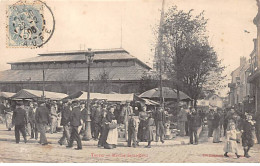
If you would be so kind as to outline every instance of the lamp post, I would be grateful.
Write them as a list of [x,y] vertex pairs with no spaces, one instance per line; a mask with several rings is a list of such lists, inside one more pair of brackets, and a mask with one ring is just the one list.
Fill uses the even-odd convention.
[[88,69],[88,83],[87,90],[88,88],[87,93],[87,108],[85,117],[84,121],[85,119],[85,128],[84,135],[82,139],[82,140],[86,140],[87,141],[91,139],[92,138],[91,133],[91,124],[90,113],[91,115],[90,110],[90,67],[91,63],[93,63],[94,52],[91,51],[91,49],[88,49],[88,52],[85,53],[85,58]]
[[43,81],[42,94],[42,98],[44,101],[45,97],[45,75],[44,62],[43,65],[43,71],[42,69],[43,73]]

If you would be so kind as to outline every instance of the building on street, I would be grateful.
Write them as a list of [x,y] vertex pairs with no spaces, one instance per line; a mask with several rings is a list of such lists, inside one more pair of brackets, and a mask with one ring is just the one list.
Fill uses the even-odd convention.
[[250,60],[247,60],[246,57],[240,57],[240,66],[234,70],[231,74],[231,83],[228,84],[229,89],[230,88],[228,100],[228,106],[234,106],[243,105],[241,104],[248,106],[249,102],[250,90],[251,87],[247,80],[249,80],[248,79],[250,72]]

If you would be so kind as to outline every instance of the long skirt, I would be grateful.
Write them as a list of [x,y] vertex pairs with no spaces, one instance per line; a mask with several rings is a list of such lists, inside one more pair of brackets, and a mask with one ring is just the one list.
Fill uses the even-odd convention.
[[220,127],[218,127],[214,129],[213,132],[213,142],[218,143],[220,140]]
[[145,121],[143,120],[141,120],[138,128],[138,132],[137,136],[138,140],[142,142],[143,141],[145,141],[145,138],[146,130],[144,129],[145,125]]
[[150,126],[146,129],[145,134],[145,139],[148,141],[154,141],[154,135],[153,130],[154,132],[154,127],[152,126]]
[[6,127],[8,129],[12,128],[12,113],[8,113],[5,115]]
[[238,153],[236,152],[238,152],[238,148],[237,143],[235,140],[229,140],[231,141],[227,141],[224,146],[224,150],[223,148],[224,152]]
[[117,145],[118,137],[118,132],[116,127],[115,129],[111,129],[109,130],[106,142],[109,144],[112,144]]
[[250,147],[253,147],[254,143],[253,136],[252,132],[243,132],[241,137],[242,139],[242,146],[244,147],[248,147],[246,146]]

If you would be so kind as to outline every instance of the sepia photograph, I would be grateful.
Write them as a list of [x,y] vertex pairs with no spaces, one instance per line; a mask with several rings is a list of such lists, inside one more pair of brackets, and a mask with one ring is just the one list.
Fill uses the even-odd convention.
[[148,163],[260,163],[260,158],[260,0],[78,0],[0,0],[0,163]]

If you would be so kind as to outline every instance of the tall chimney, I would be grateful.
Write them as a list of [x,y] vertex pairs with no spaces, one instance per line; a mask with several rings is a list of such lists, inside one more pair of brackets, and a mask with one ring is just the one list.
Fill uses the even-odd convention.
[[242,56],[244,57],[240,57],[240,67],[244,66],[246,63],[246,57]]

